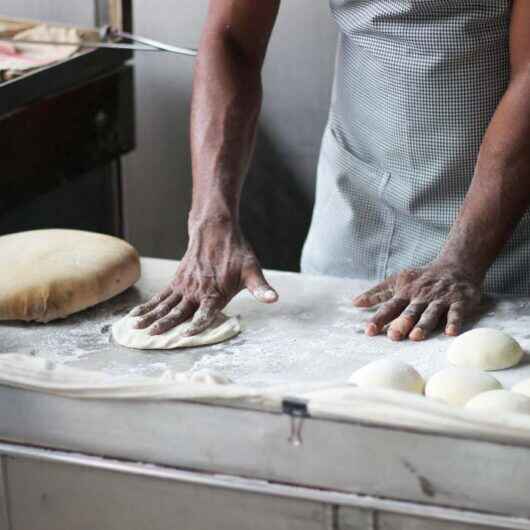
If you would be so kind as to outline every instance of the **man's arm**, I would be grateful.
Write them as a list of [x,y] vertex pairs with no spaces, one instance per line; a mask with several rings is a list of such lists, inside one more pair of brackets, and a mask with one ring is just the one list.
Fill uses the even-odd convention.
[[277,295],[264,278],[258,260],[241,233],[239,226],[239,206],[242,184],[252,156],[257,122],[262,100],[261,71],[270,37],[281,0],[211,0],[198,54],[194,78],[191,119],[191,135],[193,178],[192,206],[188,222],[189,244],[172,283],[149,302],[137,308],[134,314],[140,317],[136,327],[145,328],[153,324],[149,331],[153,334],[162,333],[194,316],[190,335],[206,329],[220,311],[241,289],[248,288],[260,302],[276,302]]
[[432,332],[443,318],[447,317],[446,334],[453,335],[459,334],[464,318],[478,305],[480,287],[487,271],[511,236],[517,224],[529,207],[530,199],[530,2],[526,0],[514,0],[510,32],[511,79],[508,87],[493,117],[483,140],[475,170],[475,174],[461,210],[438,260],[423,269],[403,271],[353,300],[356,305],[366,307],[385,302],[367,325],[366,334],[377,335],[389,322],[388,334],[391,339],[398,340],[408,337],[414,340],[423,340]]
[[508,88],[493,117],[482,143],[473,180],[458,218],[453,227],[444,249],[442,259],[467,267],[470,272],[482,278],[511,236],[517,224],[528,208],[530,201],[530,1],[519,0],[514,2],[510,34],[510,50],[511,78]]
[[195,73],[192,106],[191,136],[193,164],[193,196],[190,220],[195,223],[219,219],[237,223],[241,185],[252,155],[257,120],[260,111],[262,96],[261,71],[269,39],[279,7],[279,1],[245,0],[212,0],[200,47]]

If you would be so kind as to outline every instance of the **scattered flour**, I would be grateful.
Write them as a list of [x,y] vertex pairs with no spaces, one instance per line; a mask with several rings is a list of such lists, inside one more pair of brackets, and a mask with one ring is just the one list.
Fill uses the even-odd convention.
[[[367,287],[368,283],[321,277],[302,278],[298,275],[271,273],[269,277],[280,293],[280,302],[272,305],[258,304],[249,293],[242,293],[226,308],[229,315],[241,315],[244,330],[242,334],[223,344],[177,351],[135,351],[113,344],[110,338],[110,326],[133,307],[156,292],[173,272],[174,264],[168,260],[164,274],[153,275],[143,272],[148,288],[142,287],[143,296],[133,289],[111,301],[61,321],[45,324],[0,323],[0,352],[27,352],[75,367],[97,370],[119,376],[144,375],[158,377],[167,370],[182,371],[215,370],[239,383],[257,386],[311,382],[345,382],[356,369],[379,358],[388,357],[401,360],[414,366],[425,379],[447,365],[446,352],[451,340],[439,333],[426,342],[392,342],[384,336],[369,338],[364,335],[364,324],[374,311],[358,309],[351,305],[351,296]],[[525,301],[504,301],[491,308],[477,325],[501,329],[513,335],[527,351],[530,345],[530,304]],[[493,373],[505,386],[530,377],[530,365],[527,361],[516,369]]]

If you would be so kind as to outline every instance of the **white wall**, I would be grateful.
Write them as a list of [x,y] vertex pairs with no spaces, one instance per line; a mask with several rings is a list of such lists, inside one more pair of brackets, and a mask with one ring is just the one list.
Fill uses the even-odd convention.
[[2,0],[0,3],[0,14],[11,17],[28,18],[46,21],[51,21],[65,23],[71,23],[83,26],[89,26],[93,25],[94,15],[94,3],[89,0]]

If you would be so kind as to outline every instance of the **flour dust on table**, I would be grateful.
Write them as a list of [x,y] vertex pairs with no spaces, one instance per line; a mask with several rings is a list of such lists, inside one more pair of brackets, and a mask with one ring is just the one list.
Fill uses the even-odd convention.
[[241,331],[241,325],[239,319],[235,317],[229,317],[220,313],[212,324],[205,330],[199,334],[190,336],[186,334],[190,326],[190,322],[185,322],[159,335],[150,335],[150,328],[139,329],[135,327],[137,318],[129,314],[114,324],[112,328],[112,335],[116,343],[129,348],[152,350],[164,350],[202,346],[214,344],[226,341],[238,335]]

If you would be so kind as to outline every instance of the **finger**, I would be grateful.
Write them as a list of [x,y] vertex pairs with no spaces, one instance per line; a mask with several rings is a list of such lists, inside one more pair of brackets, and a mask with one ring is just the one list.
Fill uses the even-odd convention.
[[182,297],[179,293],[174,293],[160,303],[151,311],[137,320],[135,324],[135,328],[140,329],[144,329],[150,326],[154,322],[162,318],[166,315],[181,301]]
[[372,318],[368,322],[365,332],[367,335],[372,336],[379,334],[386,325],[400,315],[403,310],[407,307],[409,301],[399,298],[395,298],[382,305]]
[[420,341],[424,340],[436,329],[440,322],[443,315],[447,310],[446,304],[440,303],[431,303],[423,313],[417,324],[411,332],[409,338],[414,341]]
[[270,285],[266,280],[261,269],[257,266],[255,266],[246,274],[245,286],[258,301],[265,303],[275,303],[278,299],[278,294]]
[[187,330],[186,335],[189,336],[197,335],[209,327],[215,320],[219,313],[225,305],[222,299],[217,297],[215,298],[210,298],[202,302],[199,308],[196,312],[194,316],[189,329]]
[[407,337],[415,325],[419,320],[427,305],[426,303],[410,303],[405,309],[398,318],[397,318],[391,323],[387,332],[388,337],[392,340],[398,341]]
[[149,330],[149,335],[160,335],[184,322],[190,318],[197,309],[197,304],[188,300],[182,300],[179,305],[173,308],[168,315],[156,321]]
[[445,334],[451,336],[455,336],[459,334],[461,330],[465,314],[465,306],[464,302],[454,302],[449,308],[447,316],[447,324],[445,330]]
[[131,311],[130,316],[136,317],[141,316],[149,312],[155,308],[160,303],[171,295],[173,291],[169,286],[168,288],[154,296],[147,302],[138,306]]
[[373,307],[373,306],[381,303],[386,302],[392,298],[393,294],[388,280],[385,281],[358,296],[353,299],[353,304],[358,307]]

